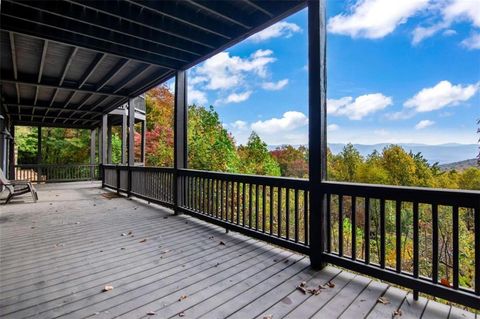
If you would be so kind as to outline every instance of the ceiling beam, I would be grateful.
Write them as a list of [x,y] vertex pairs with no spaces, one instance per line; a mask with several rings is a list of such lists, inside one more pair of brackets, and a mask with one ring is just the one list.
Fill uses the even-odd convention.
[[178,25],[167,22],[155,15],[148,15],[144,13],[144,10],[130,6],[128,8],[124,7],[124,3],[121,1],[110,1],[106,2],[102,1],[93,1],[71,0],[66,0],[66,1],[90,8],[108,15],[148,28],[155,30],[164,34],[164,37],[167,36],[173,37],[174,42],[178,42],[180,40],[184,40],[188,48],[188,43],[193,43],[208,48],[213,49],[217,44],[215,38],[206,36],[198,38],[191,36],[193,34],[197,35],[199,33],[191,32],[187,33],[189,36],[178,33]]
[[[80,47],[91,51],[105,53],[122,58],[127,58],[142,63],[148,63],[171,69],[172,67],[168,67],[159,61],[158,57],[151,53],[136,49],[132,49],[118,44],[114,42],[107,42],[91,37],[62,28],[48,25],[45,23],[34,22],[24,18],[6,14],[2,11],[1,15],[2,23],[2,29],[4,30],[42,39],[48,38],[50,41]],[[179,68],[181,64],[178,64],[172,68]]]
[[[48,40],[44,40],[46,41],[43,41],[43,48],[41,57],[40,61],[39,66],[38,76],[37,83],[40,83],[42,78],[44,65],[46,53],[48,48]],[[36,105],[38,97],[39,89],[39,88],[37,85],[35,88],[35,95],[33,105]],[[32,116],[34,113],[35,115],[35,106],[32,110]],[[31,120],[33,120],[33,116],[31,118]]]
[[274,16],[273,14],[259,5],[254,2],[255,1],[247,0],[243,0],[243,2],[247,3],[249,5],[259,11],[265,14],[271,18]]
[[[221,19],[240,26],[245,29],[247,30],[253,28],[245,21],[238,21],[241,20],[230,12],[231,13],[229,13],[222,11],[218,8],[217,7],[213,8],[213,7],[209,5],[208,1],[201,1],[185,0],[185,2],[192,6],[197,7],[210,13]],[[219,5],[222,1],[218,1],[214,3]],[[228,2],[224,2],[227,3],[228,5]]]
[[118,86],[114,92],[114,93],[118,93],[119,92],[126,86],[135,80],[146,72],[151,69],[152,65],[145,65],[141,68],[139,68],[130,73],[122,82],[118,84]]
[[[220,30],[224,31],[225,27],[222,25],[213,21],[209,21],[203,17],[203,19],[193,10],[188,10],[187,7],[178,8],[178,4],[171,2],[170,3],[150,0],[125,0],[128,2],[144,9],[166,17],[199,30],[213,34],[228,40],[232,39],[232,35],[225,32],[220,32]],[[191,18],[195,16],[195,20]]]
[[68,112],[78,111],[79,112],[98,115],[103,114],[102,112],[85,110],[77,110],[78,106],[76,106],[68,108],[59,107],[59,106],[54,107],[46,105],[21,104],[12,103],[4,102],[3,104],[8,106],[24,108],[30,109],[28,108],[34,108],[40,110],[63,111]]
[[9,36],[10,46],[12,62],[13,71],[14,75],[14,79],[17,79],[18,75],[17,65],[16,52],[14,35],[12,32],[8,32]]
[[[40,118],[53,119],[54,121],[58,120],[72,120],[71,118],[65,117],[52,116],[40,115],[31,115],[35,118]],[[97,122],[97,120],[85,119],[82,121],[87,122]],[[22,114],[16,113],[10,113],[11,116],[22,116]],[[66,121],[64,121],[63,123],[64,125]]]
[[67,124],[48,122],[36,121],[32,121],[34,122],[28,121],[12,120],[12,123],[16,126],[40,126],[49,127],[66,128],[87,129],[98,127],[100,121],[90,122],[92,124],[88,125],[81,125]]
[[101,43],[104,48],[115,47],[120,53],[126,49],[137,51],[142,55],[147,54],[154,60],[157,65],[167,68],[172,69],[178,68],[182,62],[188,62],[189,60],[176,57],[170,57],[162,53],[158,45],[154,45],[130,36],[126,36],[91,25],[57,16],[44,12],[40,12],[37,10],[24,7],[21,8],[21,16],[18,16],[17,11],[6,5],[11,3],[6,2],[2,7],[2,17],[5,17],[22,20],[63,31],[74,34],[74,42],[79,36],[84,37],[87,42],[94,43]]
[[[59,1],[37,1],[33,2],[25,3],[12,2],[18,4],[39,10],[43,12],[56,15],[62,18],[76,21],[85,25],[97,27],[107,31],[111,34],[113,32],[126,36],[133,40],[138,39],[145,41],[153,45],[163,47],[155,50],[158,53],[162,53],[171,58],[191,59],[194,56],[200,56],[203,51],[203,47],[198,46],[194,46],[184,41],[173,41],[179,39],[169,39],[174,37],[165,39],[165,34],[148,27],[136,24],[134,25],[130,22],[124,20],[104,13],[86,6],[82,3]],[[169,52],[164,49],[173,49],[175,52]],[[13,0],[4,0],[11,2]]]
[[97,87],[95,91],[99,91],[110,81],[115,78],[116,75],[121,72],[131,60],[127,59],[122,59],[112,68],[111,68],[109,72],[97,83]]
[[107,55],[102,53],[98,53],[88,67],[80,79],[78,86],[79,89],[85,84],[90,76],[94,73],[96,69],[101,63],[105,58]]
[[[72,119],[71,118],[77,113],[78,113],[88,100],[89,100],[93,97],[93,93],[85,98],[84,99],[77,107],[77,110],[71,113],[64,122],[65,124],[66,120]],[[59,115],[62,114],[63,111],[62,110],[59,114]]]
[[75,87],[63,85],[57,85],[49,83],[37,83],[34,81],[28,81],[27,79],[23,80],[17,80],[5,78],[0,78],[0,82],[7,83],[17,84],[21,85],[36,86],[48,88],[58,89],[71,91],[75,91],[79,93],[87,93],[91,94],[104,95],[118,97],[128,97],[124,95],[100,91],[100,89],[95,90],[85,89],[79,89]]

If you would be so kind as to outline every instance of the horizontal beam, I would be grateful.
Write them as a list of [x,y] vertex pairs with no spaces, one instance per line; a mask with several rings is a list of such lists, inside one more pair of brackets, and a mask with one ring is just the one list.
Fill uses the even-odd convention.
[[[109,31],[140,39],[154,45],[159,45],[164,48],[168,49],[168,56],[173,57],[177,57],[190,59],[193,56],[200,56],[203,48],[197,45],[193,46],[188,43],[184,43],[176,41],[178,39],[165,39],[165,34],[156,30],[143,26],[143,24],[135,24],[95,9],[93,9],[82,3],[73,2],[69,3],[65,1],[36,1],[28,3],[28,5],[53,14],[57,14],[64,18],[74,20],[99,27]],[[126,12],[127,16],[131,15],[131,12]],[[109,5],[113,5],[112,1]]]
[[125,0],[128,2],[136,5],[144,9],[169,18],[181,23],[192,27],[196,29],[216,35],[228,40],[232,39],[232,34],[237,33],[241,29],[235,30],[235,27],[227,29],[224,25],[214,20],[210,19],[206,16],[199,15],[197,11],[191,9],[185,6],[181,6],[181,3],[171,2],[164,2],[153,0]]
[[71,0],[66,1],[89,8],[116,18],[157,31],[162,33],[162,37],[167,41],[184,45],[186,48],[190,48],[192,44],[211,49],[215,48],[218,44],[219,38],[206,35],[200,35],[197,30],[192,30],[191,28],[185,29],[185,34],[178,33],[181,28],[177,23],[173,23],[162,18],[155,14],[148,14],[147,10],[130,5],[122,1],[93,1]]
[[[10,113],[11,116],[24,116],[38,118],[52,119],[61,120],[76,120],[66,117],[49,116],[41,115],[34,115],[28,114],[28,115],[16,113]],[[86,119],[81,120],[84,122],[98,122],[98,120]],[[63,124],[65,124],[64,122]]]
[[155,55],[137,49],[133,49],[113,43],[110,43],[90,37],[79,34],[66,29],[32,21],[28,19],[11,15],[7,15],[2,12],[1,15],[3,30],[25,35],[34,37],[40,39],[48,39],[51,41],[78,47],[96,52],[105,53],[122,58],[127,58],[142,63],[154,64],[166,68]]
[[[30,108],[38,110],[62,111],[69,112],[77,111],[78,112],[90,114],[102,114],[104,113],[96,111],[80,110],[76,109],[76,107],[70,107],[66,108],[60,107],[55,107],[43,105],[24,104],[8,103],[4,103],[5,105],[15,107],[26,108],[30,109]],[[24,114],[27,115],[29,114]]]
[[99,126],[99,122],[97,120],[97,123],[93,123],[90,125],[76,125],[72,124],[54,123],[50,122],[34,121],[26,121],[12,120],[13,125],[18,126],[37,126],[50,127],[67,128],[88,129],[95,128]]
[[24,19],[43,25],[74,33],[74,34],[104,42],[106,44],[115,45],[121,47],[140,51],[150,55],[156,59],[156,65],[173,69],[178,68],[182,62],[188,62],[192,57],[190,54],[189,59],[181,58],[182,53],[178,53],[174,56],[163,48],[157,44],[145,41],[133,36],[111,31],[105,28],[86,23],[83,21],[66,18],[62,15],[59,15],[40,8],[32,7],[21,2],[12,3],[5,0],[2,9],[2,13],[11,17],[18,17]]
[[[251,25],[247,21],[243,20],[228,7],[228,2],[223,3],[220,1],[213,2],[205,1],[200,1],[186,0],[186,3],[194,7],[197,7],[221,19],[237,25],[247,30],[251,28]],[[211,5],[211,4],[215,4],[215,7]],[[227,3],[227,6],[223,5]]]
[[64,85],[57,85],[50,83],[38,83],[34,81],[22,80],[16,80],[9,78],[1,77],[0,82],[5,83],[24,85],[32,86],[36,86],[48,88],[67,90],[71,91],[75,91],[78,93],[82,93],[102,95],[123,98],[127,97],[127,95],[124,95],[93,90],[85,89],[78,89],[80,88]]

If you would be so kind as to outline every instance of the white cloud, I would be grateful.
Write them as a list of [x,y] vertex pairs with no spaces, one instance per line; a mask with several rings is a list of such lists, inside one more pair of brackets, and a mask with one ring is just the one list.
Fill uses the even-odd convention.
[[421,120],[415,125],[415,129],[419,130],[422,129],[426,128],[435,124],[435,122],[430,120]]
[[240,120],[238,120],[230,124],[233,128],[241,130],[246,129],[248,124],[247,122]]
[[406,101],[403,105],[407,108],[411,108],[417,112],[427,112],[440,109],[447,106],[455,105],[468,100],[476,94],[480,86],[480,82],[478,83],[464,86],[460,85],[453,85],[448,81],[441,81],[433,87],[423,89],[414,96]]
[[340,126],[339,128],[339,125],[335,124],[330,124],[327,126],[327,130],[330,131],[335,131],[339,130]]
[[264,78],[267,76],[267,66],[276,60],[273,56],[273,51],[269,50],[257,50],[245,59],[238,56],[232,56],[227,52],[222,52],[212,57],[199,66],[194,69],[194,74],[192,78],[193,83],[198,84],[203,83],[206,89],[215,90],[227,89],[243,85],[247,75],[252,74]]
[[[456,22],[465,21],[472,24],[475,27],[480,27],[480,0],[452,0],[448,1],[436,2],[430,7],[434,13],[439,11],[441,17],[439,21],[427,27],[420,26],[414,29],[412,43],[417,44],[423,40],[434,35],[435,34],[440,31],[448,28]],[[457,33],[451,29],[444,32],[444,35],[451,35]]]
[[194,104],[204,106],[207,102],[207,98],[206,93],[189,86],[188,89],[187,100],[188,98],[188,104]]
[[480,33],[474,33],[469,37],[465,39],[461,42],[462,45],[468,49],[472,50],[476,49],[480,49]]
[[282,79],[284,80],[280,80],[277,82],[266,82],[262,83],[262,88],[266,90],[275,91],[283,89],[288,83],[290,81],[287,79]]
[[457,34],[458,33],[454,30],[452,29],[449,29],[445,30],[442,34],[445,36],[452,36]]
[[244,91],[246,92],[238,93],[233,93],[229,94],[226,98],[217,100],[215,103],[216,104],[220,104],[239,103],[245,101],[251,96],[252,92],[253,91]]
[[266,29],[251,36],[249,39],[255,42],[259,42],[274,38],[282,37],[289,38],[295,33],[301,32],[302,30],[297,24],[281,21],[271,26]]
[[273,118],[263,121],[259,121],[252,123],[251,128],[259,134],[265,133],[268,134],[283,133],[294,130],[301,127],[308,125],[308,117],[304,114],[300,112],[296,111],[288,111],[283,114],[282,118]]
[[393,103],[392,98],[379,93],[373,93],[359,96],[354,100],[350,96],[337,99],[327,99],[327,113],[332,115],[341,116],[345,116],[352,120],[359,120],[368,115],[384,109]]
[[406,22],[408,18],[413,16],[428,5],[428,0],[405,0],[401,1],[383,0],[358,0],[355,4],[350,7],[350,13],[337,15],[329,19],[327,27],[330,33],[346,35],[356,38],[368,38],[373,39],[382,38],[394,31],[397,26]]

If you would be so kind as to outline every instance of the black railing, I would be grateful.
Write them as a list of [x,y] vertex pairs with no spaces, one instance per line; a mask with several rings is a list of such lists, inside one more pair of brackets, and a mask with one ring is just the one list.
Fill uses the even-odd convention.
[[303,253],[308,253],[308,184],[307,180],[233,174],[229,174],[182,169],[178,172],[182,192],[179,201],[179,207],[182,211],[224,226],[228,229],[237,230],[255,237],[269,241],[281,246],[299,251]]
[[51,164],[18,164],[14,166],[15,170],[15,180],[28,180],[32,182],[40,182],[44,183],[55,182],[67,182],[76,181],[97,180],[101,179],[100,174],[99,165],[81,164],[67,164],[63,165]]
[[[480,305],[480,192],[331,182],[321,182],[327,222],[323,225],[311,225],[309,204],[309,180],[233,174],[182,169],[104,165],[103,184],[116,190],[167,206],[202,219],[271,243],[306,254],[320,252],[322,259],[326,262],[397,284],[414,290],[415,294],[422,292],[479,309]],[[310,246],[311,237],[326,234],[323,248]],[[470,250],[460,246],[460,235],[470,238]],[[460,230],[459,219],[466,216],[469,223]],[[473,273],[465,273],[465,264],[474,265]]]

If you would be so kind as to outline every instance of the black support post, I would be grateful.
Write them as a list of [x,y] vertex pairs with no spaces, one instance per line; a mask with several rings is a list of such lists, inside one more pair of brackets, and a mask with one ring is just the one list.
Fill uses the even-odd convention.
[[91,180],[95,180],[96,179],[95,172],[95,168],[94,166],[96,162],[96,129],[91,129],[90,136],[90,166],[91,164],[90,171],[90,176]]
[[106,113],[102,118],[101,140],[101,163],[104,164],[108,164],[107,149],[107,143],[108,135],[107,131],[108,121],[108,116]]
[[135,106],[132,99],[129,99],[128,102],[128,169],[127,173],[128,177],[127,191],[127,195],[129,198],[131,194],[132,184],[132,172],[131,167],[135,165],[135,145],[134,141],[135,129]]
[[327,213],[326,208],[326,195],[322,187],[322,183],[326,178],[326,152],[327,148],[326,137],[326,51],[325,0],[310,0],[308,10],[308,54],[309,88],[309,177],[310,195],[309,199],[310,213],[309,225],[310,233],[310,258],[312,267],[317,268],[323,268],[326,264],[322,258],[322,254],[325,250],[327,241],[326,238]]
[[178,170],[183,168],[187,168],[187,117],[188,113],[187,102],[187,82],[186,71],[177,71],[175,83],[175,97],[174,142],[174,186],[174,208],[175,214],[179,213],[178,206],[179,208],[179,199],[183,198],[183,190],[181,180],[179,177]]
[[37,168],[37,181],[40,181],[42,178],[42,170],[40,165],[42,164],[42,127],[40,126],[38,126],[37,131],[37,165],[39,165]]
[[9,141],[9,161],[8,159],[9,167],[9,179],[14,180],[16,179],[15,172],[15,127],[12,123],[10,133],[12,137]]
[[127,164],[127,121],[127,117],[124,113],[122,116],[122,149],[121,147],[122,153],[122,164],[125,165]]

